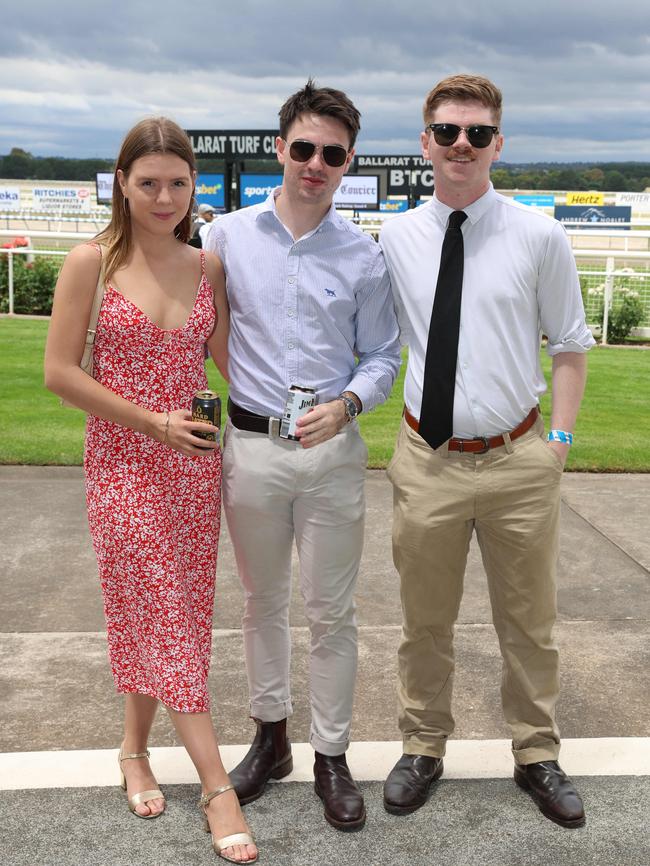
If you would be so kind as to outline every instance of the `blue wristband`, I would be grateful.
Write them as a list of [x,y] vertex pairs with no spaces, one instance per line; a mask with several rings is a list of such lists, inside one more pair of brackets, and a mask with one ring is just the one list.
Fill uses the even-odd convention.
[[565,431],[553,429],[549,431],[547,438],[549,442],[553,441],[560,442],[566,444],[570,446],[573,444],[573,433]]

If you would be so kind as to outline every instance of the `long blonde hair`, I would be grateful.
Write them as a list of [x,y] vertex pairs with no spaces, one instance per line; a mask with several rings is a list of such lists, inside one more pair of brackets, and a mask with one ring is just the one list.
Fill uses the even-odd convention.
[[[129,210],[128,201],[124,196],[116,175],[119,168],[127,176],[134,162],[141,157],[151,154],[170,154],[178,156],[186,162],[193,173],[196,168],[194,154],[188,136],[175,122],[165,117],[151,117],[142,120],[131,129],[124,138],[115,166],[115,173],[112,196],[112,213],[110,223],[94,239],[104,247],[104,272],[107,279],[125,262],[129,254],[132,238],[131,220]],[[189,241],[194,202],[193,190],[188,210],[183,219],[175,228],[174,235],[183,242]]]

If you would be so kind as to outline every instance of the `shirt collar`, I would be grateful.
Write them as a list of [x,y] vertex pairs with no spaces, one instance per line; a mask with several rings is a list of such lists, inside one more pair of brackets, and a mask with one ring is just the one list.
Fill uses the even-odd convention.
[[[473,202],[461,209],[467,214],[468,219],[471,224],[477,223],[481,218],[492,206],[496,198],[496,193],[491,182],[487,191],[480,197]],[[449,216],[455,209],[448,206],[437,199],[434,191],[434,195],[431,201],[431,209],[433,214],[442,227],[446,228]]]
[[[282,222],[277,213],[276,200],[282,190],[280,185],[271,191],[265,201],[259,205],[259,210],[257,216],[259,219],[262,215],[271,214],[280,222]],[[340,224],[341,217],[337,212],[333,202],[331,206],[319,225],[311,232],[306,237],[310,236],[323,229],[337,228]]]
[[265,201],[260,203],[257,216],[258,219],[263,214],[272,213],[270,214],[276,215],[276,211],[275,200],[282,187],[278,186],[271,190]]

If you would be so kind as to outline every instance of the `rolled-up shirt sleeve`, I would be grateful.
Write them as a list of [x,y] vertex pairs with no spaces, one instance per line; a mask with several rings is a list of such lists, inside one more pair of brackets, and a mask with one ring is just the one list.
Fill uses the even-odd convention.
[[552,356],[564,352],[584,353],[596,344],[592,334],[587,326],[577,270],[574,257],[569,240],[561,223],[556,223],[549,235],[546,250],[541,263],[537,290],[540,315],[540,324],[543,332],[547,337],[547,353]]

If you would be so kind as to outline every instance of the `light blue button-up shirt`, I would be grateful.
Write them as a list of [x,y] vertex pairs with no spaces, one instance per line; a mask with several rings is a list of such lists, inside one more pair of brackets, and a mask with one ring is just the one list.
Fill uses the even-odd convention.
[[223,216],[212,224],[205,247],[219,256],[225,268],[231,319],[229,346],[230,397],[236,404],[259,415],[280,417],[286,402],[288,389],[292,384],[316,389],[320,403],[331,400],[345,390],[355,392],[367,412],[387,398],[400,366],[399,333],[387,271],[379,245],[332,207],[318,227],[296,241],[280,220],[275,209],[275,190],[265,202]]

